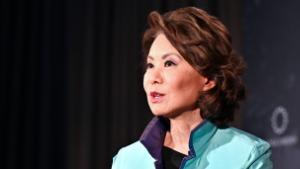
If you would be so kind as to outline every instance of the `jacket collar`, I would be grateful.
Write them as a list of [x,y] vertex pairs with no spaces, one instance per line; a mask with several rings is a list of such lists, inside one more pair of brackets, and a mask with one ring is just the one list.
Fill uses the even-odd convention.
[[[157,165],[159,165],[160,164],[162,159],[161,152],[163,145],[166,132],[167,131],[169,127],[165,119],[161,117],[154,117],[147,126],[144,131],[140,138],[141,143],[144,145],[151,155],[151,156],[157,160]],[[199,155],[200,151],[204,148],[206,144],[212,137],[215,133],[217,129],[217,128],[214,124],[207,120],[205,120],[192,130],[189,141],[189,150],[190,148],[189,156],[195,156]]]
[[148,123],[148,124],[140,138],[140,141],[145,147],[154,159],[156,160],[155,165],[157,169],[162,168],[162,156],[161,151],[163,146],[165,135],[167,130],[167,126],[165,123],[163,118],[155,117]]
[[192,130],[189,141],[189,145],[190,153],[193,155],[197,156],[206,146],[209,141],[213,136],[217,130],[217,127],[211,122],[207,120],[205,120]]

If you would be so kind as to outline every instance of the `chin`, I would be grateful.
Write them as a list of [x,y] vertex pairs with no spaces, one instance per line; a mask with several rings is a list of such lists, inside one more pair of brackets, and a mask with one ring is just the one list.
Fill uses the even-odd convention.
[[181,113],[176,113],[172,111],[171,112],[169,111],[165,111],[159,110],[161,111],[155,110],[151,109],[153,110],[151,110],[153,115],[157,116],[161,116],[169,119],[172,118],[178,117],[177,116]]
[[152,108],[150,107],[152,114],[156,116],[166,116],[164,115],[169,114],[169,112],[161,110],[162,109]]
[[153,115],[158,116],[163,116],[167,113],[159,111],[151,110]]

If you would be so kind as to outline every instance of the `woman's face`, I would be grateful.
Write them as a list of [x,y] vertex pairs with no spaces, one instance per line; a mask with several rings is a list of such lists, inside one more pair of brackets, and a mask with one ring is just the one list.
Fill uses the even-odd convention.
[[196,109],[197,107],[197,101],[202,91],[208,90],[214,86],[214,83],[210,81],[206,78],[202,76],[186,61],[172,45],[169,41],[164,34],[159,34],[154,41],[151,46],[147,59],[147,67],[146,71],[144,75],[144,82],[143,82],[145,93],[146,91],[148,103],[153,114],[159,116],[163,116],[171,118],[179,115],[184,112]]

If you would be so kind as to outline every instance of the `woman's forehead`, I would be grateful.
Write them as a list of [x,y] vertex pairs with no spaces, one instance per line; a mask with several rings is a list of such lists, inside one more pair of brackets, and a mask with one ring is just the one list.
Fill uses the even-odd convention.
[[152,44],[150,48],[148,56],[154,57],[159,56],[161,56],[159,57],[165,56],[170,53],[175,54],[179,56],[180,56],[180,53],[178,51],[171,43],[164,34],[159,34],[155,39]]

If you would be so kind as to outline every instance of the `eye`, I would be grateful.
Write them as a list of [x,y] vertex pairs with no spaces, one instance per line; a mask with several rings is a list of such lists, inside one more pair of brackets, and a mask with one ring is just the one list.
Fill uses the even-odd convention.
[[164,64],[165,67],[168,67],[176,65],[173,61],[167,60]]
[[145,69],[149,69],[154,67],[155,66],[151,63],[146,63],[145,67],[147,68]]

